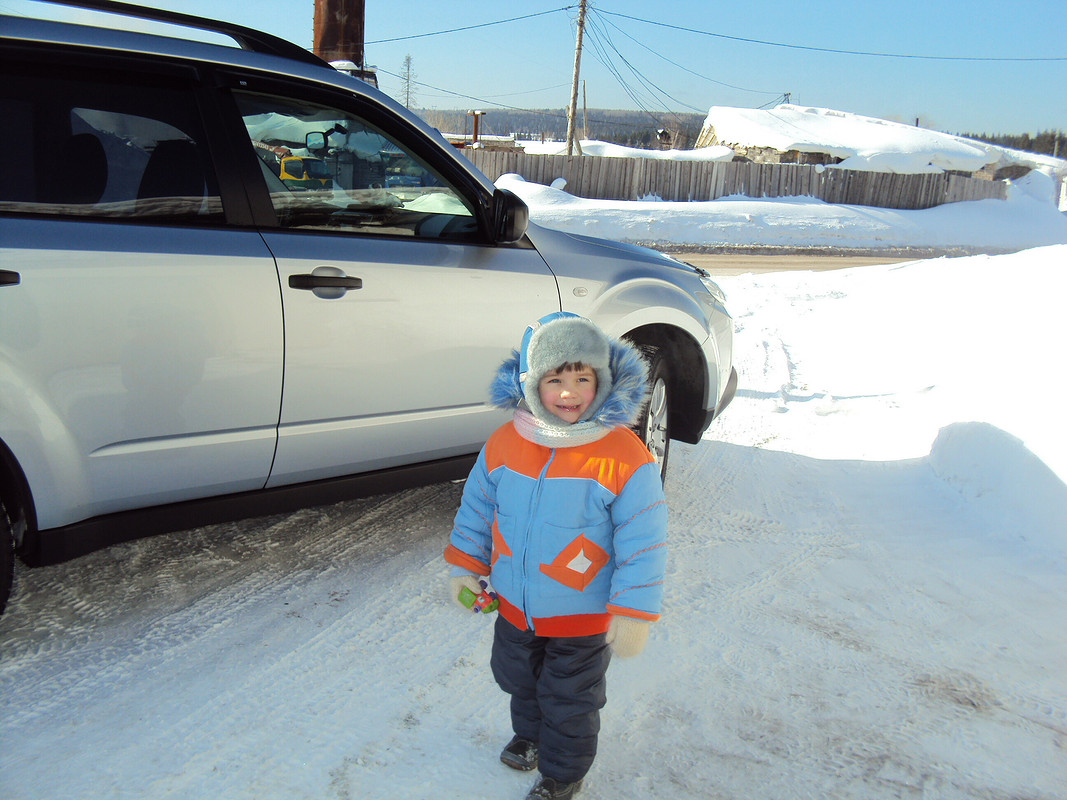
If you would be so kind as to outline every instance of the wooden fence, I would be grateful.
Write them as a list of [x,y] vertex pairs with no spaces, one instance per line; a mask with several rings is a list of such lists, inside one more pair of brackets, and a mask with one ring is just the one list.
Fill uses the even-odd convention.
[[462,152],[491,179],[513,172],[529,181],[549,185],[558,178],[566,179],[566,191],[572,195],[593,199],[633,200],[654,196],[666,201],[704,201],[732,195],[759,197],[811,196],[832,203],[903,209],[921,209],[957,201],[1006,198],[1006,185],[1003,181],[984,180],[946,173],[928,174],[893,174],[817,167],[809,165],[687,161],[581,156],[542,156],[516,152],[467,149]]

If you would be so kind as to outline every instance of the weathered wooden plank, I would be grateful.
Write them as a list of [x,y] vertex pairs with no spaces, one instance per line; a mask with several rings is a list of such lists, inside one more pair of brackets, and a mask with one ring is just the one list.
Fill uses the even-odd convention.
[[762,164],[747,162],[677,162],[643,159],[622,159],[585,156],[537,156],[516,152],[464,150],[463,154],[495,182],[502,174],[515,173],[532,182],[549,185],[559,177],[567,181],[567,191],[579,197],[611,199],[634,199],[654,195],[670,200],[709,200],[731,195],[758,197],[810,196],[829,202],[897,208],[926,208],[949,202],[1006,197],[1006,184],[1001,181],[988,181],[951,174],[899,175],[827,168],[820,171],[810,165]]

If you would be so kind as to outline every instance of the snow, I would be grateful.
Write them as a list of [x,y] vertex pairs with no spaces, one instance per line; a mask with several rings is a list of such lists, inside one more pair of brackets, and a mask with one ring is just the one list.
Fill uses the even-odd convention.
[[[612,663],[598,759],[580,798],[748,798],[840,800],[1062,798],[1067,781],[1067,635],[1067,437],[1057,402],[1063,397],[1060,314],[1067,289],[1067,223],[1055,209],[1020,190],[1008,201],[983,201],[914,212],[738,198],[697,204],[591,202],[507,177],[542,224],[636,241],[819,247],[952,247],[1013,252],[819,272],[763,273],[720,278],[736,325],[737,398],[698,445],[673,444],[668,484],[671,547],[665,615],[640,658]],[[348,503],[122,544],[58,566],[17,571],[16,595],[0,625],[0,795],[9,800],[48,798],[405,799],[519,800],[533,779],[500,766],[496,755],[510,736],[506,701],[488,671],[492,620],[463,614],[445,598],[448,569],[442,557],[461,487],[441,484]]]
[[[688,150],[661,151],[626,147],[592,140],[581,140],[582,154],[594,156],[699,161],[732,161],[736,148],[767,148],[783,152],[824,153],[843,160],[826,168],[906,174],[939,173],[950,170],[966,173],[976,172],[991,164],[995,170],[1016,165],[1051,179],[1043,188],[1062,210],[1067,210],[1067,159],[1012,149],[938,131],[838,110],[783,104],[771,109],[756,109],[714,106],[709,110],[701,137],[713,130],[720,144]],[[520,142],[526,153],[558,156],[566,153],[566,143]]]
[[[604,157],[627,158],[644,158],[654,160],[683,161],[731,161],[735,152],[730,148],[723,146],[715,146],[683,150],[672,149],[668,150],[654,150],[630,147],[593,140],[582,139],[580,143],[583,155]],[[565,142],[521,142],[525,153],[537,155],[566,155],[567,147]]]
[[784,105],[770,110],[712,107],[704,125],[713,127],[720,142],[735,144],[751,144],[781,151],[820,152],[844,159],[843,168],[915,173],[949,169],[970,172],[979,170],[992,160],[984,147],[940,132],[894,122],[824,109]]
[[513,173],[499,177],[497,184],[518,194],[532,207],[532,218],[543,225],[572,232],[652,244],[664,248],[680,246],[813,248],[818,247],[883,250],[915,248],[977,252],[1001,252],[1067,242],[1067,217],[1050,202],[1049,177],[1032,173],[1014,186],[1007,201],[993,199],[949,204],[923,210],[904,210],[830,204],[816,199],[795,197],[763,199],[732,196],[706,202],[667,202],[656,199],[637,201],[608,201],[579,199],[558,188],[527,182]]
[[1007,148],[916,126],[830,109],[783,104],[772,109],[712,107],[705,121],[705,130],[713,128],[720,144],[770,148],[783,152],[794,150],[807,153],[825,153],[843,159],[835,168],[902,173],[940,172],[947,170],[974,172],[991,163],[1000,167],[1017,164],[1059,175],[1067,174],[1067,160]]

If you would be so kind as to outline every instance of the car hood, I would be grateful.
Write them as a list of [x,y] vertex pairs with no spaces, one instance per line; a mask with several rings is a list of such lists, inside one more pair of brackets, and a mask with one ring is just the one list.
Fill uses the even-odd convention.
[[687,279],[697,279],[707,273],[651,248],[546,228],[531,222],[527,231],[528,237],[556,275],[576,277],[589,276],[589,271],[613,265],[617,268],[644,269],[667,280],[682,281],[688,283]]

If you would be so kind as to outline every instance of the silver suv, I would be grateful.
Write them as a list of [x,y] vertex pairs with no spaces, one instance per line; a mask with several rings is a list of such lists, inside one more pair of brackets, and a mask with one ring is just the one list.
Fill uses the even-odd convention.
[[0,611],[10,591],[13,551],[30,564],[54,563],[123,539],[464,476],[481,445],[503,417],[484,406],[488,382],[529,321],[562,309],[590,317],[611,335],[628,337],[650,354],[654,388],[641,432],[665,469],[670,437],[695,444],[733,396],[732,325],[720,291],[704,272],[650,250],[530,225],[523,201],[496,187],[433,129],[391,99],[288,42],[246,28],[103,0],[59,0],[58,5],[100,9],[224,33],[240,46],[16,17],[0,17],[0,116],[6,153],[0,178]]

